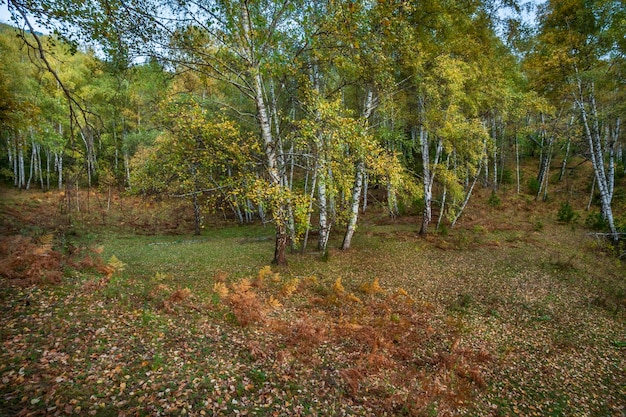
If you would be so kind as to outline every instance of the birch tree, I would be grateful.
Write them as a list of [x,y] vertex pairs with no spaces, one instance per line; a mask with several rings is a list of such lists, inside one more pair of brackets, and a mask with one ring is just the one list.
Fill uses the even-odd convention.
[[578,0],[569,2],[550,1],[541,9],[538,42],[534,55],[535,59],[543,59],[540,79],[544,84],[561,87],[575,107],[582,129],[583,140],[587,145],[589,158],[594,172],[594,180],[599,190],[602,215],[607,222],[610,234],[614,244],[620,239],[613,214],[612,206],[615,159],[615,135],[611,135],[611,126],[619,126],[620,115],[613,113],[613,121],[604,107],[609,103],[603,103],[599,100],[605,95],[601,88],[608,85],[605,80],[615,76],[612,70],[620,62],[624,55],[624,26],[619,24],[626,11],[623,3],[603,0],[588,2]]

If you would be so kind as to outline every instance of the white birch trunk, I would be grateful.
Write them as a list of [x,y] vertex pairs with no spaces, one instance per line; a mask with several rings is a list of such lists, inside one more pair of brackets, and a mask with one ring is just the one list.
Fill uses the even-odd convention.
[[25,177],[25,170],[24,153],[23,144],[21,143],[19,144],[18,145],[18,187],[21,189],[25,187],[26,186]]
[[565,173],[567,166],[567,164],[569,157],[571,146],[571,139],[568,137],[566,145],[566,148],[559,175],[559,181],[563,181],[562,180],[565,175]]
[[[600,193],[602,214],[607,221],[609,225],[610,232],[614,243],[619,242],[619,234],[616,227],[612,211],[611,203],[612,193],[611,195],[610,185],[613,180],[607,176],[615,174],[611,169],[612,161],[609,161],[609,173],[606,172],[604,162],[604,153],[602,147],[602,142],[599,125],[597,109],[594,96],[593,85],[589,94],[589,104],[586,103],[585,97],[582,84],[582,80],[578,76],[578,92],[579,96],[575,96],[575,100],[580,111],[585,135],[587,138],[590,150],[590,157],[594,171],[597,185]],[[612,152],[608,158],[613,158]],[[589,111],[587,110],[587,106],[589,106]]]
[[322,166],[316,176],[317,180],[318,203],[319,209],[319,230],[318,249],[324,254],[326,254],[330,234],[332,225],[329,218],[328,207],[326,181],[327,178],[325,172],[327,167]]
[[479,168],[477,174],[473,180],[471,185],[462,204],[451,223],[451,227],[454,227],[456,223],[460,217],[463,211],[468,203],[476,183],[479,177],[482,170],[479,166]]
[[45,191],[42,168],[41,153],[41,145],[37,144],[37,170],[39,175],[39,179],[42,192],[43,191]]
[[[483,158],[480,163],[475,176],[471,184],[468,189],[464,200],[461,206],[455,215],[451,223],[451,228],[454,227],[468,203],[476,183],[479,177],[482,170],[482,165],[485,163]],[[486,141],[483,145],[483,153],[487,155],[486,148],[487,144]]]
[[430,144],[428,132],[421,128],[420,131],[420,139],[422,147],[422,158],[424,167],[423,171],[424,179],[424,210],[422,224],[419,234],[423,236],[427,234],[427,230],[429,225],[432,220],[432,190],[436,173],[434,169],[439,163],[443,148],[443,143],[441,139],[438,140],[435,156],[431,166],[429,150]]
[[[447,197],[447,185],[444,185],[441,202],[440,210],[437,222],[436,229],[437,230],[439,230],[440,226],[441,223],[444,216],[445,208]],[[450,152],[447,156],[446,163],[446,169],[449,169],[450,165],[451,154]]]
[[[357,222],[365,172],[366,171],[364,155],[358,155],[357,160],[355,174],[355,180],[351,196],[350,215],[346,231],[342,245],[342,250],[346,250],[350,248],[352,238],[356,229]],[[363,114],[363,118],[367,124],[374,108],[373,91],[369,89],[366,96]]]
[[[261,75],[258,68],[253,78],[255,91],[255,99],[257,110],[257,117],[261,130],[266,160],[266,166],[270,181],[271,187],[276,187],[276,191],[280,193],[281,178],[278,161],[277,152],[277,145],[272,134],[271,127],[271,123],[263,92],[263,84]],[[281,202],[275,206],[273,215],[276,229],[276,237],[275,252],[273,261],[275,264],[282,265],[286,264],[286,249],[288,242],[288,235],[287,231],[288,221],[288,210]]]
[[518,194],[520,194],[521,190],[520,184],[521,180],[520,175],[521,177],[520,166],[519,145],[519,141],[516,133],[515,138],[516,170],[517,193]]
[[595,191],[596,177],[594,172],[594,174],[592,180],[592,185],[589,198],[588,203],[586,207],[586,211],[589,211],[593,202],[593,198]]
[[497,137],[497,122],[495,114],[492,117],[492,129],[493,151],[493,190],[498,190],[498,161],[497,156],[498,158]]
[[397,194],[390,180],[391,179],[387,179],[387,201],[388,209],[389,213],[392,218],[396,218],[398,216],[399,212],[397,197]]
[[57,155],[55,155],[57,165],[58,179],[58,189],[60,192],[63,188],[63,153],[61,152]]
[[46,149],[46,190],[50,190],[50,186],[51,168],[51,151],[48,149]]
[[19,159],[17,145],[14,140],[13,142],[12,140],[13,155],[14,155],[12,161],[13,170],[14,186],[18,187],[19,182],[19,178],[18,159]]
[[128,152],[124,151],[124,157],[123,161],[124,163],[125,175],[127,186],[130,189],[128,190],[132,189],[131,177],[130,168],[130,158]]
[[351,244],[351,240],[356,229],[356,225],[358,217],[360,198],[362,190],[363,178],[365,170],[365,164],[362,159],[357,162],[355,177],[355,183],[353,189],[351,200],[351,214],[342,245],[342,250],[346,250],[350,248]]
[[367,172],[366,172],[364,176],[364,183],[363,187],[364,189],[363,193],[362,212],[365,213],[367,208],[368,202],[368,196],[369,180],[369,176]]
[[36,149],[33,142],[32,144],[31,142],[31,156],[29,168],[29,177],[26,184],[26,190],[29,190],[31,182],[36,165]]
[[[313,171],[313,175],[310,193],[309,198],[309,206],[307,214],[305,226],[305,230],[301,247],[301,253],[305,252],[308,242],[308,238],[310,230],[311,220],[311,216],[313,209],[314,197],[316,189],[318,168],[315,166]],[[308,182],[308,170],[307,172],[307,177],[305,183],[305,193],[307,190],[306,182]]]

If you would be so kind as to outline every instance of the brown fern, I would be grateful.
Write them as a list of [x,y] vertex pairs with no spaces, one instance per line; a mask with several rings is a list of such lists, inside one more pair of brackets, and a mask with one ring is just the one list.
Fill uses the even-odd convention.
[[256,293],[252,291],[250,283],[246,278],[239,283],[231,285],[233,292],[229,295],[227,300],[236,319],[239,325],[245,327],[250,325],[264,322],[265,318],[265,310],[262,303],[259,299]]

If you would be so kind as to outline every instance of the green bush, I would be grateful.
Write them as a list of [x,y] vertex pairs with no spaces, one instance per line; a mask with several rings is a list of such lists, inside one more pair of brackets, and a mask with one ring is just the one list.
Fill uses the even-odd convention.
[[514,178],[513,171],[509,169],[505,169],[502,171],[501,178],[501,184],[506,185],[510,185],[514,183]]
[[500,207],[501,203],[501,201],[499,197],[497,195],[494,189],[492,192],[488,200],[488,205],[495,208]]
[[560,207],[557,213],[557,217],[558,221],[565,223],[570,223],[578,217],[577,213],[575,212],[569,202],[570,201],[565,201],[567,202],[561,203]]
[[615,167],[615,178],[618,179],[623,179],[626,175],[626,166],[624,162],[618,162]]
[[604,231],[608,229],[608,222],[602,214],[601,212],[596,211],[589,214],[585,221],[585,225],[593,230]]
[[528,190],[531,195],[536,195],[539,191],[540,186],[539,182],[536,178],[532,178],[528,180],[527,184]]

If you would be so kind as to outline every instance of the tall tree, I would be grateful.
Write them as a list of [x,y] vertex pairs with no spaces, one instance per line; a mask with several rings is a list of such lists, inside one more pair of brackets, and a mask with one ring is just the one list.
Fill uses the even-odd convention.
[[550,92],[559,89],[563,91],[576,108],[592,166],[600,196],[602,216],[606,219],[613,241],[618,242],[619,236],[612,210],[615,158],[615,151],[617,143],[614,127],[619,126],[621,115],[605,111],[610,104],[602,99],[607,96],[603,88],[611,85],[606,83],[607,77],[614,77],[612,69],[624,57],[623,42],[624,30],[622,24],[626,8],[623,2],[600,0],[590,1],[573,0],[569,1],[548,1],[540,11],[540,29],[537,39],[537,46],[531,58],[540,62],[540,70],[538,80],[544,89]]

